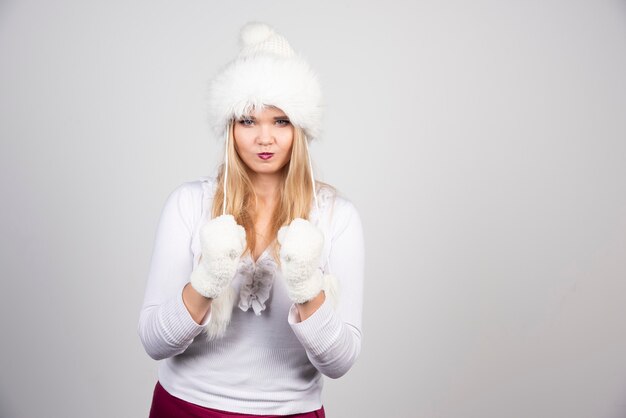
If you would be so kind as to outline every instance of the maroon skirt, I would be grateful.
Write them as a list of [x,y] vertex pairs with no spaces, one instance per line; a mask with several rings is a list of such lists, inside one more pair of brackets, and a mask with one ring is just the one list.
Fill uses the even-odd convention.
[[149,418],[247,418],[276,418],[281,417],[304,418],[325,418],[325,412],[323,406],[319,410],[308,412],[289,415],[254,415],[229,412],[200,406],[175,397],[167,392],[157,380],[154,391]]

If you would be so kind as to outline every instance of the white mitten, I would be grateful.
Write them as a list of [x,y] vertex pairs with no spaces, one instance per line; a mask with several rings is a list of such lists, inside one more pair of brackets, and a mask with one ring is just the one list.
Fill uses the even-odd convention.
[[211,306],[211,319],[207,325],[209,339],[223,335],[231,317],[234,298],[234,290],[229,286],[237,271],[241,255],[245,249],[246,243],[245,229],[237,223],[232,215],[227,214],[216,217],[204,224],[200,231],[200,239],[202,251],[201,261],[191,274],[190,282],[193,288],[205,297],[213,299]]
[[281,246],[280,253],[281,267],[290,299],[297,303],[303,303],[316,297],[326,286],[326,279],[319,265],[324,243],[324,236],[321,230],[307,220],[300,218],[295,218],[290,225],[281,227],[277,235],[277,239]]
[[233,215],[227,214],[212,219],[203,225],[200,231],[200,239],[202,251],[202,257],[198,265],[191,275],[191,284],[197,292],[208,298],[217,298],[227,285],[229,285],[235,274],[242,254],[246,244],[246,237],[244,228],[236,223]]

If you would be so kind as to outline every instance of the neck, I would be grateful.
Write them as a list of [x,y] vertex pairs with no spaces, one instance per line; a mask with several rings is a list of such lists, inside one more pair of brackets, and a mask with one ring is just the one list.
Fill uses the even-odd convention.
[[273,175],[255,173],[251,178],[251,181],[259,204],[265,206],[272,206],[275,202],[279,194],[280,178],[278,174],[271,174]]

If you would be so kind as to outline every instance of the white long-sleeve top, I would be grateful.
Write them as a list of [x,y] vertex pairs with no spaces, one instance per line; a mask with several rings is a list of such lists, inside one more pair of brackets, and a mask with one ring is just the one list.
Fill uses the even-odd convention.
[[[360,352],[364,271],[364,245],[361,219],[353,203],[340,195],[334,196],[326,188],[318,191],[319,210],[314,204],[308,219],[321,228],[325,236],[325,247],[320,261],[325,273],[331,273],[338,279],[340,290],[338,307],[333,307],[328,298],[314,314],[302,322],[294,304],[289,300],[280,269],[275,269],[273,283],[265,308],[258,316],[251,308],[246,311],[235,305],[225,337],[208,342],[203,328],[211,319],[210,312],[201,324],[196,323],[183,303],[182,292],[199,260],[201,253],[199,230],[210,217],[216,182],[214,177],[202,177],[197,180],[183,183],[170,193],[162,210],[157,230],[143,304],[139,315],[138,332],[145,350],[153,359],[158,360],[158,379],[162,386],[172,395],[198,405],[227,411],[252,414],[283,415],[312,411],[321,408],[322,374],[335,379],[345,374],[355,362]],[[252,272],[270,256],[269,248],[255,261],[242,259],[239,270],[232,283],[238,295],[252,264]]]

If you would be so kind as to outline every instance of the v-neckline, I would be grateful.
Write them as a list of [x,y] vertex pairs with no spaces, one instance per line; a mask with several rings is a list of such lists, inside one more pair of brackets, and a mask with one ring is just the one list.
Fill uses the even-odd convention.
[[255,261],[252,252],[249,253],[250,258],[255,266],[256,266],[261,259],[265,257],[265,256],[269,251],[271,247],[274,243],[274,241],[272,241],[259,256]]

